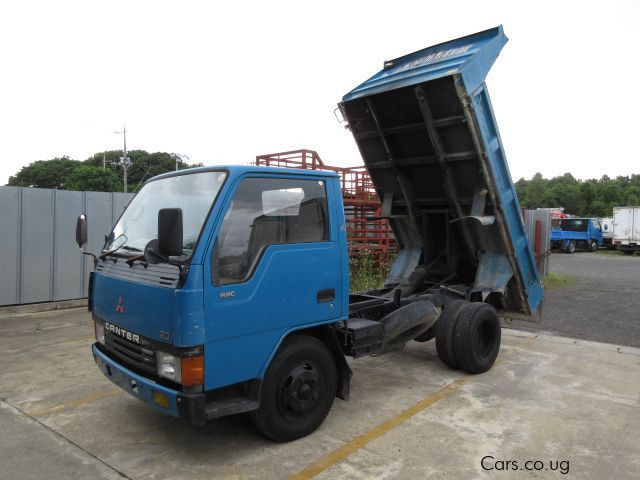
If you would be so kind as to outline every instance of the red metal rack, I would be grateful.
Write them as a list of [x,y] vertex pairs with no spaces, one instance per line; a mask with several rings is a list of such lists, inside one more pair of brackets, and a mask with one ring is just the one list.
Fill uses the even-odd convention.
[[256,156],[255,165],[333,171],[341,176],[342,191],[350,256],[356,255],[365,250],[371,254],[379,261],[387,258],[390,253],[395,251],[396,244],[387,219],[381,218],[381,202],[374,188],[368,172],[364,166],[350,167],[341,167],[325,165],[316,151],[304,149]]

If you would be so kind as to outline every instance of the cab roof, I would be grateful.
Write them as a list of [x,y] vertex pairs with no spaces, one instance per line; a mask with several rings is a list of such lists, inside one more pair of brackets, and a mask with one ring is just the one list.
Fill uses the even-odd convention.
[[282,174],[303,176],[339,178],[338,174],[334,172],[321,170],[311,170],[291,168],[272,167],[268,167],[249,165],[219,165],[214,166],[206,166],[187,169],[170,172],[155,176],[148,180],[147,183],[153,181],[176,176],[201,173],[224,170],[235,176],[253,173],[272,175],[282,175]]

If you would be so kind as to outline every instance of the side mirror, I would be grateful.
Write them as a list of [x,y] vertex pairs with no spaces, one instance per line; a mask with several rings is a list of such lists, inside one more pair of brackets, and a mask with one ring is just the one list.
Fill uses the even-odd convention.
[[158,247],[159,253],[165,256],[178,256],[183,254],[183,223],[182,210],[179,208],[165,208],[158,211]]
[[86,215],[82,214],[78,217],[76,228],[76,241],[81,249],[87,242],[88,237],[87,228],[87,219]]

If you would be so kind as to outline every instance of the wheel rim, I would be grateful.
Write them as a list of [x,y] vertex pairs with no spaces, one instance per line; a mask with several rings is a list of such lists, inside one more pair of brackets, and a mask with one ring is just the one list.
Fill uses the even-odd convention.
[[281,383],[279,407],[282,413],[287,419],[295,421],[313,412],[320,403],[322,390],[322,377],[318,368],[314,365],[310,363],[306,363],[297,366],[291,370]]
[[478,356],[483,359],[490,356],[495,346],[497,333],[495,324],[490,321],[484,321],[479,326],[474,339],[474,347]]

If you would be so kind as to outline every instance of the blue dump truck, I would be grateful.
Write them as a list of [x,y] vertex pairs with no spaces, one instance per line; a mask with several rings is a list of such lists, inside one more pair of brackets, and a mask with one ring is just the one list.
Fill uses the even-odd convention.
[[[331,172],[240,166],[205,167],[161,175],[148,181],[130,203],[106,239],[104,249],[94,256],[96,267],[90,278],[89,306],[95,323],[94,361],[107,378],[156,410],[201,426],[211,419],[248,411],[259,432],[276,441],[289,441],[311,433],[322,423],[336,398],[348,399],[352,372],[346,358],[388,353],[403,347],[407,342],[435,340],[439,358],[450,367],[478,374],[491,369],[500,349],[501,317],[536,319],[544,293],[527,238],[484,79],[507,39],[500,27],[429,48],[384,63],[383,70],[344,96],[339,105],[382,201],[382,215],[390,220],[400,251],[382,288],[350,295],[345,221],[339,178]],[[79,217],[75,238],[81,247],[87,242],[87,217]]]
[[554,250],[561,250],[570,254],[574,253],[576,249],[580,249],[593,252],[599,248],[604,246],[604,239],[602,225],[600,220],[593,218],[565,218],[557,220],[557,227],[551,230],[551,248]]

